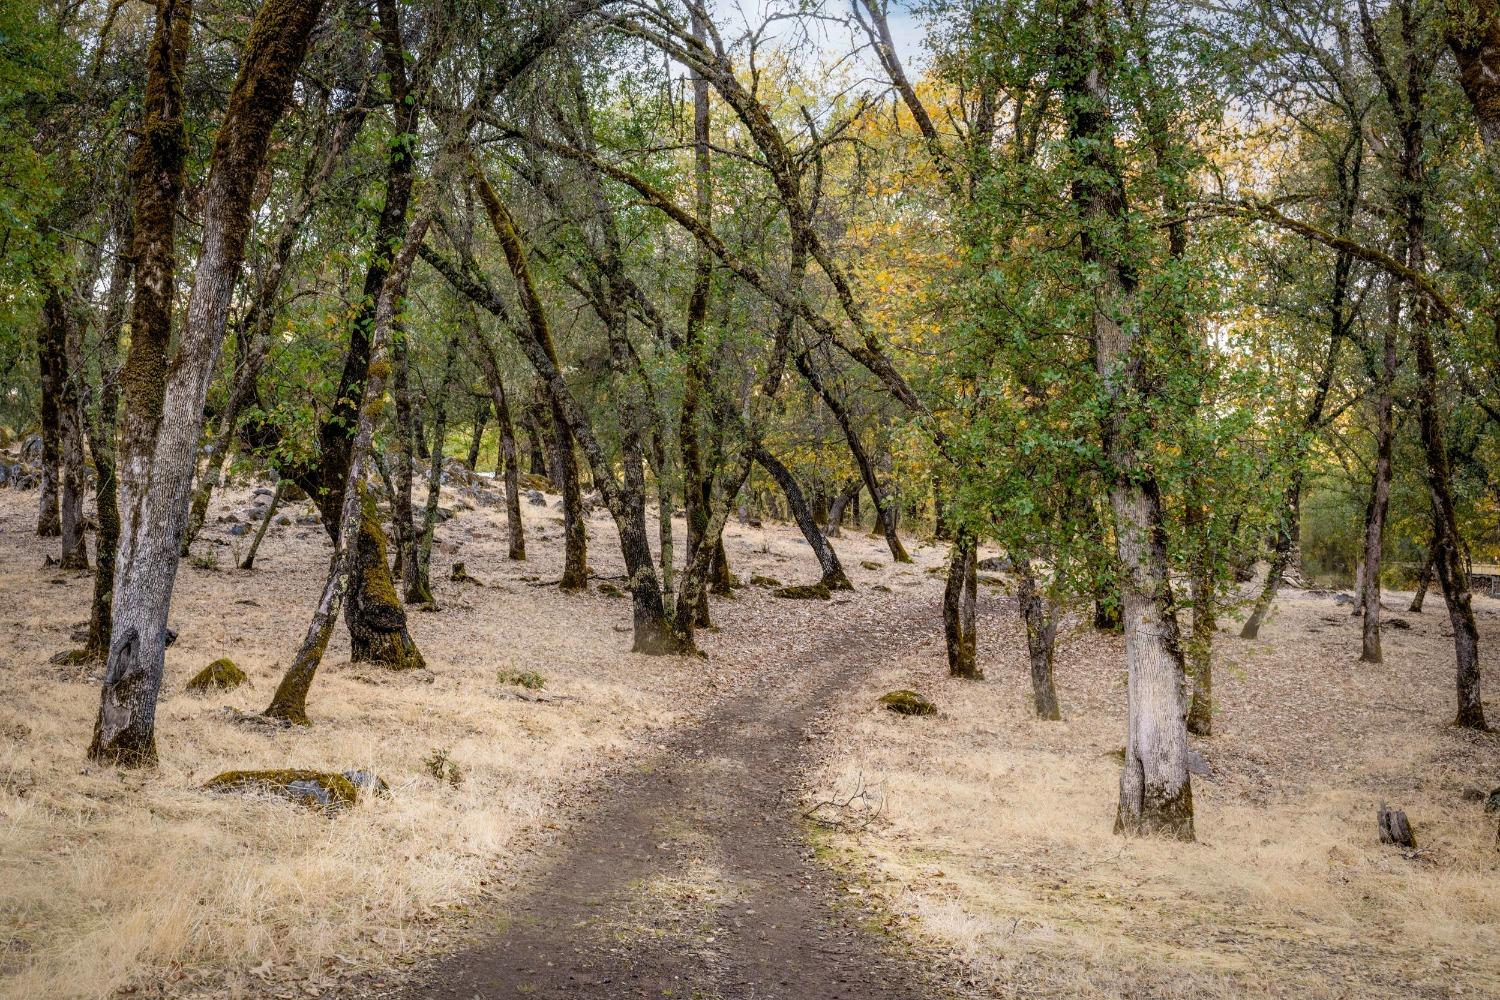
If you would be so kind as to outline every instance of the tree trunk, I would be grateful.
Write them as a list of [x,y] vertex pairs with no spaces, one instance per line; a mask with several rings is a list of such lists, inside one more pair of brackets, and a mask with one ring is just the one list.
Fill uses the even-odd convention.
[[[1452,475],[1439,398],[1439,369],[1432,345],[1430,302],[1414,297],[1409,324],[1417,373],[1416,400],[1437,544],[1433,562],[1448,611],[1455,639],[1457,712],[1455,726],[1487,730],[1482,701],[1477,631],[1462,538],[1459,532],[1452,488]],[[1386,62],[1372,20],[1361,6],[1361,25],[1367,51],[1383,63],[1379,77],[1396,117],[1400,136],[1400,201],[1403,214],[1406,266],[1419,274],[1426,271],[1427,179],[1425,173],[1425,106],[1428,82],[1419,56],[1407,42],[1399,65]],[[1494,5],[1489,5],[1488,27],[1495,27]]]
[[1018,601],[1026,631],[1035,712],[1040,720],[1055,721],[1061,720],[1060,707],[1055,687],[1053,667],[1057,626],[1056,604],[1042,593],[1028,554],[1016,552],[1010,555],[1018,577]]
[[582,506],[582,493],[573,435],[554,400],[552,416],[555,463],[560,472],[564,519],[565,563],[559,586],[565,593],[587,590],[587,528]]
[[1416,590],[1408,609],[1410,613],[1421,613],[1425,599],[1433,574],[1435,553],[1438,541],[1434,539],[1429,545],[1418,578]]
[[[95,539],[95,576],[88,635],[84,653],[91,660],[103,661],[107,658],[112,628],[112,604],[116,554],[120,529],[118,506],[115,440],[118,421],[119,393],[119,335],[125,316],[133,269],[127,255],[119,253],[112,270],[105,314],[97,339],[100,379],[97,411],[87,425],[96,476],[95,489],[98,526]],[[130,245],[132,229],[126,212],[126,221],[119,225],[119,245],[122,251]]]
[[417,448],[410,379],[408,347],[404,331],[398,320],[393,331],[391,350],[393,365],[391,392],[394,401],[395,465],[390,501],[395,554],[391,570],[392,577],[401,581],[402,596],[405,603],[428,604],[432,595],[417,582],[418,569],[416,554],[417,542],[412,497],[416,472],[415,467]]
[[857,495],[862,487],[860,480],[856,479],[844,487],[833,499],[830,505],[828,519],[824,529],[825,537],[834,538],[841,537],[841,526],[852,501],[855,505],[856,515],[857,520]]
[[777,482],[800,529],[818,560],[822,574],[820,582],[830,590],[853,590],[852,585],[845,574],[836,554],[820,531],[798,483],[787,467],[761,445],[753,448],[753,457]]
[[60,419],[60,400],[64,375],[61,319],[54,319],[50,301],[58,294],[53,288],[49,294],[38,338],[38,353],[40,400],[39,416],[41,447],[40,484],[37,535],[41,537],[59,537],[62,533],[59,490],[61,468]]
[[960,529],[951,547],[943,603],[943,616],[946,652],[950,676],[974,680],[982,680],[984,675],[977,663],[977,640],[974,616],[975,601],[973,589],[976,582],[977,538],[966,529]]
[[408,590],[406,597],[408,603],[433,604],[430,581],[430,559],[441,490],[444,455],[444,442],[447,424],[447,405],[455,375],[458,351],[458,334],[449,337],[446,353],[442,379],[434,405],[432,443],[430,449],[430,462],[422,524],[415,553],[415,572],[413,576],[413,588]]
[[1458,65],[1460,83],[1474,114],[1483,145],[1493,155],[1500,147],[1500,13],[1494,0],[1470,0],[1448,4],[1447,40]]
[[60,566],[64,569],[88,570],[86,539],[83,527],[84,454],[81,390],[82,366],[81,329],[72,304],[57,283],[49,283],[43,311],[55,399],[54,403],[56,464],[54,479],[61,487],[58,502],[62,546]]
[[258,527],[249,549],[239,565],[239,569],[246,571],[253,570],[254,562],[259,548],[278,509],[283,493],[286,482],[278,477],[271,499]]
[[114,590],[113,635],[89,757],[97,762],[148,766],[156,760],[154,721],[163,668],[167,612],[173,587],[205,397],[223,337],[228,308],[242,260],[256,181],[265,162],[270,133],[284,111],[305,54],[308,36],[321,11],[321,0],[267,0],[256,12],[202,190],[201,235],[194,284],[174,354],[170,355],[175,288],[175,218],[181,194],[186,147],[180,83],[188,45],[192,7],[187,0],[162,0],[155,11],[155,32],[148,60],[144,133],[133,168],[135,183],[135,296],[132,308],[131,347],[122,370],[126,406],[121,438],[119,491],[122,527]]
[[895,563],[908,563],[912,561],[896,532],[895,506],[884,492],[875,471],[875,467],[858,436],[848,410],[817,372],[807,351],[795,353],[795,363],[798,370],[828,408],[843,432],[863,482],[876,507],[876,529],[882,532]]
[[476,324],[471,328],[478,356],[490,393],[490,402],[496,415],[499,435],[499,457],[503,474],[508,534],[508,558],[517,561],[526,559],[525,538],[519,496],[518,452],[512,420],[497,357],[490,341]]
[[[340,494],[342,498],[334,552],[324,590],[300,647],[264,714],[296,725],[309,725],[305,702],[345,596],[359,594],[362,563],[373,554],[360,554],[371,534],[360,527],[362,521],[373,520],[373,505],[364,486],[366,458],[370,450],[376,416],[380,406],[388,366],[382,357],[395,319],[395,310],[417,250],[431,219],[428,215],[414,224],[379,291],[371,329],[369,377],[363,382],[350,444],[348,472]],[[384,565],[383,545],[372,556]]]
[[[516,285],[525,320],[524,324],[510,324],[552,403],[553,419],[570,442],[575,439],[583,450],[599,490],[615,521],[632,593],[634,617],[634,650],[650,654],[684,653],[694,651],[690,631],[685,639],[668,626],[645,529],[643,484],[639,470],[631,472],[622,490],[586,417],[562,377],[545,309],[535,289],[522,242],[509,213],[477,167],[472,176]],[[505,317],[504,305],[494,295],[469,284],[449,270],[444,276],[498,316]],[[612,364],[619,364],[615,354],[620,344],[612,343]]]
[[1145,459],[1137,418],[1148,412],[1153,391],[1136,338],[1136,276],[1125,251],[1130,216],[1114,138],[1109,12],[1095,0],[1073,0],[1062,13],[1061,76],[1068,133],[1081,158],[1071,191],[1083,222],[1082,254],[1094,272],[1092,338],[1095,366],[1108,397],[1103,444],[1110,473],[1109,496],[1114,515],[1116,552],[1122,575],[1121,590],[1127,673],[1127,737],[1115,831],[1193,839],[1193,809],[1182,695],[1184,667],[1170,580],[1160,496],[1155,477]]
[[1397,340],[1401,311],[1399,290],[1391,283],[1389,313],[1383,340],[1382,370],[1375,406],[1376,458],[1366,516],[1363,566],[1360,581],[1360,603],[1364,609],[1361,662],[1377,664],[1382,662],[1380,627],[1381,615],[1381,588],[1380,579],[1384,528],[1388,506],[1392,466],[1394,386],[1397,366]]
[[[484,432],[487,426],[492,406],[491,399],[481,396],[476,400],[476,404],[472,435],[467,460],[467,465],[471,471],[477,471]],[[502,452],[497,458],[497,476],[501,472],[504,462],[504,456]]]
[[[1206,737],[1212,734],[1213,705],[1212,694],[1212,656],[1217,627],[1218,601],[1215,584],[1215,568],[1219,555],[1210,520],[1211,514],[1195,495],[1186,505],[1185,527],[1191,534],[1190,581],[1193,616],[1192,630],[1187,646],[1187,662],[1192,691],[1186,723],[1189,733]],[[1195,493],[1202,485],[1195,479],[1188,488]]]

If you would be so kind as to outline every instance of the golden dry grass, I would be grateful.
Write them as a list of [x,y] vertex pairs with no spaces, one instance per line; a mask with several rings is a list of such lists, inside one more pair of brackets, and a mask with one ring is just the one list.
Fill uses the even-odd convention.
[[[917,661],[887,665],[831,722],[835,747],[809,794],[823,800],[869,782],[884,809],[864,831],[832,837],[833,846],[865,874],[918,937],[935,944],[969,971],[977,995],[1000,997],[1209,997],[1500,996],[1500,863],[1494,819],[1461,793],[1500,785],[1500,738],[1453,730],[1452,652],[1440,596],[1430,597],[1425,614],[1409,615],[1399,594],[1386,597],[1412,630],[1386,629],[1387,666],[1360,666],[1358,621],[1327,597],[1290,594],[1257,643],[1221,632],[1216,667],[1220,710],[1213,739],[1195,741],[1215,768],[1211,779],[1195,779],[1198,844],[1121,839],[1111,832],[1124,724],[1121,643],[1083,628],[1062,638],[1056,668],[1065,721],[1047,724],[1032,719],[1024,648],[1012,601],[986,589],[980,653],[990,679],[980,684],[949,680],[938,641]],[[1374,811],[1382,800],[1408,810],[1422,850],[1412,859],[1378,843]],[[1500,602],[1478,602],[1490,709],[1499,715]],[[874,696],[896,687],[916,687],[939,703],[937,719],[904,719],[873,707]]]
[[[68,632],[86,618],[92,578],[41,568],[54,543],[33,536],[35,492],[0,491],[0,630],[8,650],[0,674],[0,998],[100,998],[119,994],[254,997],[316,993],[352,969],[390,969],[452,939],[468,904],[524,871],[528,853],[607,771],[734,684],[768,647],[794,643],[805,602],[774,601],[752,587],[720,609],[721,631],[703,637],[712,659],[686,661],[629,654],[629,601],[592,594],[567,597],[523,577],[555,579],[561,567],[559,510],[526,505],[529,561],[506,562],[503,512],[481,506],[440,527],[433,568],[440,613],[409,616],[431,670],[405,675],[348,663],[347,639],[339,628],[310,696],[311,730],[270,733],[235,721],[232,713],[263,709],[306,627],[331,551],[320,526],[273,526],[252,574],[234,570],[240,544],[215,515],[246,506],[248,486],[224,490],[194,551],[219,552],[220,570],[182,566],[170,621],[182,636],[169,651],[158,728],[161,767],[146,775],[90,766],[83,756],[99,695],[88,668],[54,667],[47,657],[73,645]],[[201,784],[224,769],[286,767],[371,770],[390,782],[394,794],[332,819],[286,803],[206,793]],[[794,529],[743,529],[735,525],[727,540],[738,572],[777,572],[790,581],[816,578],[816,565]],[[201,698],[182,693],[188,677],[223,654],[243,666],[254,686]],[[591,521],[591,565],[603,575],[622,572],[612,525],[601,512]],[[503,671],[535,671],[546,677],[547,702],[524,701],[497,677]],[[457,789],[432,778],[421,763],[434,749],[446,749],[464,774]],[[453,558],[486,586],[448,583]],[[876,543],[859,537],[846,543],[852,560],[874,551]]]

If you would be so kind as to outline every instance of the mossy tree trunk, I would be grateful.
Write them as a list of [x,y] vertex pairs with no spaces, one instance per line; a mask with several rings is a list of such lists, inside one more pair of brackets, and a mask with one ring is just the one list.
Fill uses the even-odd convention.
[[368,103],[356,99],[331,130],[318,154],[318,167],[307,173],[294,204],[281,221],[269,260],[256,285],[254,297],[239,325],[236,348],[238,355],[229,396],[218,423],[205,472],[194,496],[181,551],[184,556],[202,528],[214,492],[220,485],[243,413],[258,399],[258,382],[265,365],[282,285],[305,223],[315,206],[325,185],[364,123]]
[[395,468],[390,484],[392,540],[395,548],[390,574],[401,583],[402,596],[406,603],[426,603],[431,597],[417,585],[417,531],[414,526],[413,491],[416,474],[417,434],[410,380],[408,345],[399,319],[392,333],[391,355],[393,371],[391,382],[391,393],[394,403]]
[[99,762],[147,766],[155,762],[155,709],[163,672],[167,612],[175,578],[207,388],[216,363],[249,229],[256,182],[264,165],[272,128],[285,112],[322,0],[267,0],[257,10],[215,142],[201,196],[200,234],[193,287],[175,347],[171,320],[175,290],[175,220],[181,196],[186,152],[181,81],[187,53],[192,11],[186,0],[163,0],[157,5],[148,69],[143,130],[132,172],[136,191],[134,234],[135,280],[130,349],[122,368],[125,408],[120,444],[121,534],[113,596],[113,633],[89,757]]
[[[121,528],[117,499],[116,437],[119,402],[119,336],[126,314],[133,268],[128,256],[122,253],[117,255],[112,268],[105,315],[99,326],[96,346],[100,375],[97,407],[86,423],[96,473],[95,488],[98,527],[95,538],[95,575],[87,641],[83,652],[91,659],[102,661],[107,658],[112,628],[112,603],[116,553]],[[128,209],[116,227],[119,248],[130,246],[132,229]]]
[[307,697],[336,621],[341,601],[357,599],[362,586],[363,564],[372,558],[384,563],[383,545],[374,552],[362,552],[369,534],[360,524],[373,519],[373,504],[365,487],[365,470],[380,402],[391,366],[384,358],[398,303],[415,256],[431,220],[430,215],[419,219],[408,233],[379,292],[371,329],[369,377],[362,381],[362,396],[356,405],[348,475],[341,493],[343,500],[338,516],[336,545],[325,586],[299,650],[280,683],[264,715],[296,725],[308,725]]

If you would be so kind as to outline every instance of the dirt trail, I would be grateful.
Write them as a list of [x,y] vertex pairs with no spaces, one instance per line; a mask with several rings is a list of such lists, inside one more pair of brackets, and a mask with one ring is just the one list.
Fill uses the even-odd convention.
[[492,930],[463,950],[435,962],[396,995],[408,998],[678,998],[701,1000],[904,1000],[935,994],[892,940],[862,925],[860,908],[842,904],[836,878],[814,858],[804,834],[796,790],[810,744],[806,731],[834,695],[929,631],[936,611],[926,606],[887,618],[856,602],[828,609],[804,635],[795,656],[763,663],[755,681],[600,794],[600,808],[567,833],[554,856],[543,861],[539,875],[501,905]]

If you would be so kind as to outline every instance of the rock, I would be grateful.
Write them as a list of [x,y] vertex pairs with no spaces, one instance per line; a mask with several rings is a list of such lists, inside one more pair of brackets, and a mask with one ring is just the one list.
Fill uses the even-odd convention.
[[873,571],[883,568],[884,563],[874,560],[862,560],[861,565],[864,569]]
[[525,473],[518,476],[518,481],[521,486],[529,491],[536,492],[544,492],[552,488],[552,483],[544,476],[533,473]]
[[1484,810],[1487,813],[1495,813],[1500,812],[1500,787],[1490,791],[1485,799]]
[[221,657],[208,665],[186,683],[187,691],[204,693],[217,690],[230,690],[238,687],[247,682],[246,674],[229,658]]
[[776,578],[759,574],[752,574],[750,581],[751,585],[765,587],[779,587],[782,585],[780,580]]
[[289,481],[285,481],[282,487],[282,500],[286,503],[297,503],[308,499],[308,496],[302,488]]
[[305,806],[330,810],[339,810],[353,805],[358,801],[359,786],[344,774],[301,769],[277,769],[254,771],[227,771],[209,780],[204,787],[215,792],[271,795],[287,799]]
[[1387,618],[1381,623],[1386,626],[1402,630],[1410,630],[1412,627],[1408,621],[1398,618]]
[[1188,747],[1186,753],[1188,770],[1192,774],[1200,776],[1210,776],[1212,772],[1212,767],[1205,757],[1195,749]]
[[165,631],[165,637],[164,646],[170,647],[178,639],[178,631],[169,627]]
[[625,596],[624,592],[614,584],[607,581],[599,583],[596,589],[599,594],[605,596],[619,598]]
[[1333,593],[1334,602],[1341,605],[1354,605],[1358,602],[1355,597],[1351,595],[1342,593]]
[[1013,567],[1009,559],[1004,557],[997,556],[977,560],[976,569],[980,571],[993,572],[1009,572]]
[[321,520],[319,516],[315,514],[306,514],[297,516],[294,522],[299,525],[311,526],[321,524]]
[[228,533],[232,536],[240,537],[249,533],[250,529],[249,525],[242,523],[237,523],[230,526]]
[[805,585],[794,585],[782,587],[773,591],[773,596],[784,599],[811,600],[828,600],[831,596],[828,586],[820,582],[815,584]]
[[258,487],[253,492],[253,496],[270,498],[274,495],[274,491],[272,489],[264,487]]
[[280,526],[290,526],[294,522],[288,516],[283,514],[277,517],[275,523]]
[[545,506],[547,502],[544,495],[539,490],[533,489],[528,489],[525,494],[529,504],[539,506]]
[[884,584],[875,584],[870,589],[880,592],[889,594],[894,592],[891,587]]
[[899,689],[880,696],[879,703],[888,710],[899,714],[911,716],[930,716],[938,713],[935,705],[914,691],[907,689]]
[[370,772],[356,769],[342,772],[342,776],[355,786],[360,794],[373,795],[384,798],[390,798],[390,790],[388,784],[378,776]]

